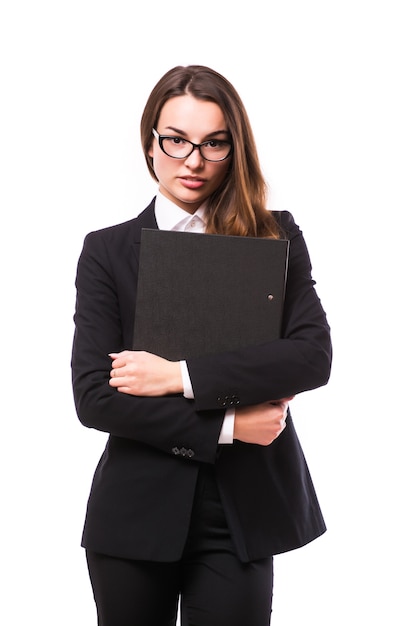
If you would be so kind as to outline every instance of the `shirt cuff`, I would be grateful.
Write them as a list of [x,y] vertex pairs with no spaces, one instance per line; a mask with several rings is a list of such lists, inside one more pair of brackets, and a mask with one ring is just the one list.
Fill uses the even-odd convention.
[[218,442],[220,444],[233,444],[234,423],[235,419],[235,409],[231,408],[226,411],[223,423]]
[[183,395],[188,399],[194,399],[194,395],[193,391],[186,361],[182,360],[184,361],[180,361],[181,373],[183,385]]
[[[235,408],[227,409],[225,415],[219,437],[218,444],[232,444],[233,442],[234,425],[235,417]],[[181,373],[183,385],[183,394],[186,399],[194,399],[194,395],[186,361],[180,361]]]

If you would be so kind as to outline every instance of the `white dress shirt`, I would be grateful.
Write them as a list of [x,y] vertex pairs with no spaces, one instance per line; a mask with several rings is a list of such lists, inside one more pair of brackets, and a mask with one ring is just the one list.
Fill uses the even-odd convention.
[[[157,225],[160,230],[169,230],[201,233],[205,232],[206,223],[205,216],[205,206],[204,202],[193,214],[186,212],[160,193],[156,195],[155,208],[155,214]],[[235,409],[228,409],[226,412],[219,438],[219,444],[229,444],[233,443],[233,438]],[[194,395],[188,369],[185,361],[180,361],[184,392],[184,396],[189,399],[194,399]]]

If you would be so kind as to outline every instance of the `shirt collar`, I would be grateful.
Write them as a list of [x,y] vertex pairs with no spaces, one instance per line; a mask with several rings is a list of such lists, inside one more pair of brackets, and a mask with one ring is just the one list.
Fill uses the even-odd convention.
[[188,222],[197,217],[206,225],[205,213],[206,201],[196,210],[194,214],[191,214],[178,206],[159,192],[156,194],[155,207],[155,215],[158,228],[162,230],[181,230],[185,228]]

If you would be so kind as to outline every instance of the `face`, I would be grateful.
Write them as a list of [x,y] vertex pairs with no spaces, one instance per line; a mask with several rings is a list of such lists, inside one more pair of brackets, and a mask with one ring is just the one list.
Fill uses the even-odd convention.
[[[225,179],[229,166],[230,157],[221,162],[212,162],[204,160],[197,148],[186,159],[175,159],[165,154],[161,149],[155,137],[148,154],[153,158],[153,167],[159,182],[159,188],[161,193],[183,209],[190,213],[194,213],[197,209],[221,184]],[[172,98],[166,102],[161,111],[156,130],[161,135],[177,136],[197,144],[214,139],[225,140],[229,139],[227,128],[223,114],[220,108],[216,103],[199,100],[190,95],[185,95]]]

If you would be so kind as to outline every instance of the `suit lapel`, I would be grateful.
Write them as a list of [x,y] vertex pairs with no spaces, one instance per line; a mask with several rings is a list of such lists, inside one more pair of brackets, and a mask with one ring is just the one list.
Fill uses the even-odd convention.
[[155,214],[155,197],[148,206],[137,218],[135,225],[135,231],[134,235],[133,248],[136,259],[139,260],[139,252],[140,248],[141,232],[143,228],[158,229]]

